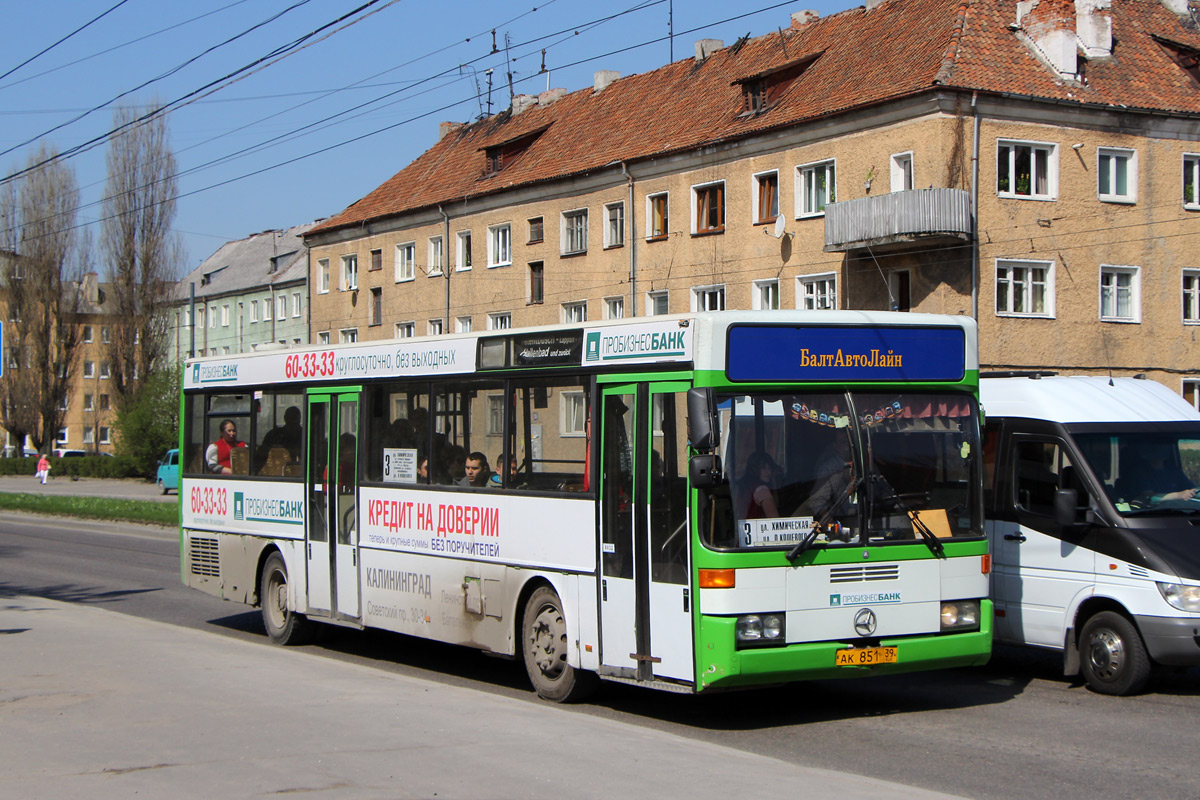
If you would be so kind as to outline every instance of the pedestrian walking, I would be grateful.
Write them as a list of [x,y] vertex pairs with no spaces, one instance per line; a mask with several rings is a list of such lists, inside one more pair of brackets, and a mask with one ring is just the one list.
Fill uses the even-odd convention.
[[45,485],[51,468],[50,463],[46,454],[42,454],[37,463],[37,469],[36,474],[42,485]]

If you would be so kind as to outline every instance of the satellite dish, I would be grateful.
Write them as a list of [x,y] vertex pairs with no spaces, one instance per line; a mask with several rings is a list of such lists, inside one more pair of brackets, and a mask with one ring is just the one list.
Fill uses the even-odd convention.
[[776,239],[781,238],[785,232],[785,220],[783,216],[778,215],[776,221],[773,234]]

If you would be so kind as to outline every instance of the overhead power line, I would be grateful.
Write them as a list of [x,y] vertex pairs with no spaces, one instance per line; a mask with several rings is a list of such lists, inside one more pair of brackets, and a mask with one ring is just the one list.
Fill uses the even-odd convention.
[[6,78],[38,58],[50,51],[125,4],[129,0],[120,0],[116,4],[65,36],[9,70],[0,76],[0,81]]

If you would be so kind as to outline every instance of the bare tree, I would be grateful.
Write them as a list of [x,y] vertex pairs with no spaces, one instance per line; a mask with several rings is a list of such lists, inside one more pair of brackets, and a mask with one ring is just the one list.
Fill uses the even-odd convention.
[[[80,332],[77,322],[81,300],[80,279],[86,269],[90,237],[75,228],[79,194],[73,170],[60,161],[52,161],[24,174],[18,181],[8,183],[0,197],[0,235],[6,256],[0,266],[8,308],[9,323],[5,331],[5,373],[0,382],[0,420],[21,446],[27,433],[40,451],[53,441],[66,415],[65,402],[79,354]],[[29,166],[50,160],[57,152],[43,144],[29,159]]]
[[115,113],[113,128],[121,131],[110,138],[107,156],[107,181],[103,200],[101,246],[108,268],[110,297],[109,310],[113,315],[108,353],[111,369],[111,380],[119,410],[136,395],[141,381],[161,364],[167,350],[167,315],[163,312],[183,253],[179,237],[172,230],[177,198],[176,162],[169,145],[165,115],[155,115],[137,126],[128,123],[154,109],[119,108]]

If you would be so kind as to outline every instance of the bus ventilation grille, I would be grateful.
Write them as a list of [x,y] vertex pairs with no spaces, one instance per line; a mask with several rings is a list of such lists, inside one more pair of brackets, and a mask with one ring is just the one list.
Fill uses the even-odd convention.
[[189,541],[190,545],[190,557],[191,573],[195,575],[219,577],[220,571],[218,544],[216,539],[191,537]]
[[861,565],[842,567],[832,567],[830,571],[830,583],[853,583],[875,581],[890,581],[899,579],[899,566],[895,564],[885,564],[881,565]]

